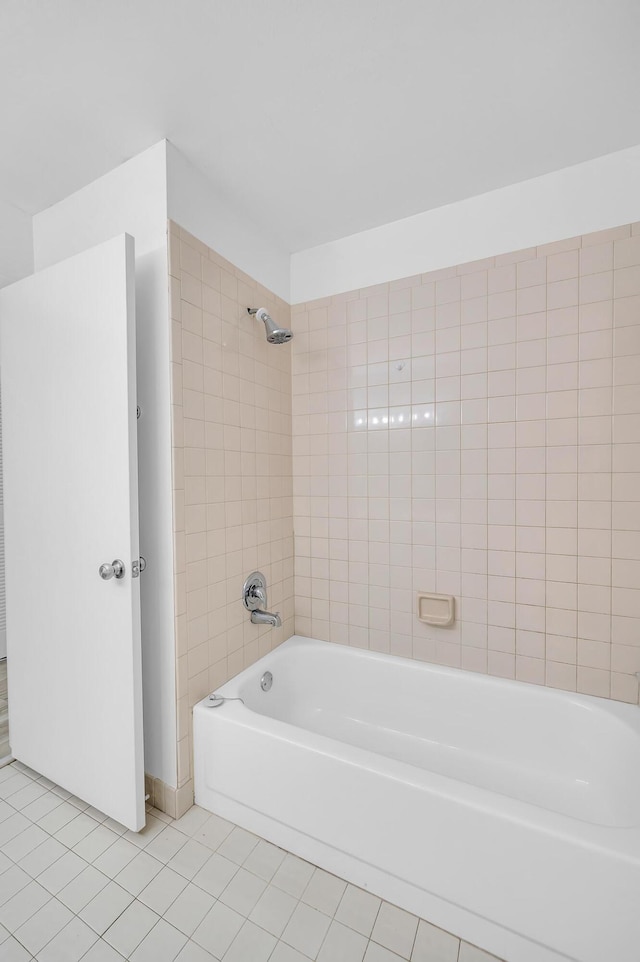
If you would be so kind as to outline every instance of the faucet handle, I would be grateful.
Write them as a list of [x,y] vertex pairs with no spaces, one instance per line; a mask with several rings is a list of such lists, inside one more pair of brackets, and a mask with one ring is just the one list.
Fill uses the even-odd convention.
[[251,594],[253,598],[258,599],[259,607],[266,608],[267,606],[267,597],[266,588],[262,588],[261,586],[257,585],[252,589]]
[[256,571],[249,575],[244,584],[243,589],[243,602],[246,609],[253,612],[261,608],[266,608],[267,604],[267,589],[265,576],[260,572]]

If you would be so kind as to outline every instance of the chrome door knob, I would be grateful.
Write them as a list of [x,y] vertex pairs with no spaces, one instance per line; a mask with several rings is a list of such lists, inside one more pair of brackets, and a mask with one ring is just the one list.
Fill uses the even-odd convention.
[[99,568],[99,575],[104,580],[109,580],[114,577],[119,580],[124,577],[125,571],[125,567],[122,561],[116,559],[110,564],[102,564]]

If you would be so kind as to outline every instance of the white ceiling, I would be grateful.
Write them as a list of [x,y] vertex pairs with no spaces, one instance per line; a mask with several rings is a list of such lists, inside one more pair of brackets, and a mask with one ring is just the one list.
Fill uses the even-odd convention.
[[165,136],[227,194],[231,203],[268,228],[287,250],[295,251],[640,143],[640,2],[634,0],[257,0],[1,0],[0,11],[0,198],[30,213],[43,209]]

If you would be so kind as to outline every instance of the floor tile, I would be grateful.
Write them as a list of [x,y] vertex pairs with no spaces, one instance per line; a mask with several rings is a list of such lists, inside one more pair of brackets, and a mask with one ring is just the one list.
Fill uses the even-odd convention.
[[0,921],[10,932],[14,932],[40,909],[51,899],[51,895],[36,882],[32,881],[4,903],[0,908]]
[[240,868],[220,895],[220,901],[232,908],[244,917],[247,918],[265,889],[267,883],[263,880],[242,868]]
[[21,859],[19,864],[24,871],[28,873],[31,877],[36,878],[47,869],[60,859],[68,850],[57,841],[48,835],[41,843]]
[[295,949],[283,942],[278,942],[269,962],[310,962],[309,957],[303,955]]
[[66,850],[64,854],[56,861],[38,875],[36,880],[54,896],[59,892],[83,871],[88,867],[86,862],[74,853]]
[[277,886],[296,898],[300,898],[309,882],[314,871],[314,866],[291,854],[287,854],[284,860],[276,872],[271,883]]
[[149,815],[154,817],[167,824],[173,825],[175,820],[171,816],[157,808],[153,806],[147,806],[146,811]]
[[145,905],[137,901],[133,901],[103,934],[103,939],[111,945],[127,958],[141,942],[159,920],[159,916]]
[[39,775],[36,780],[41,784],[50,789],[54,786],[55,783],[43,775]]
[[0,907],[30,883],[31,879],[20,867],[11,863],[11,867],[0,875]]
[[0,957],[3,962],[31,962],[33,956],[12,936],[2,943],[2,948]]
[[420,919],[410,962],[457,962],[461,941],[452,935]]
[[311,958],[315,959],[329,927],[331,921],[328,917],[307,905],[299,902],[292,916],[283,933],[282,940]]
[[346,882],[320,869],[316,868],[301,898],[303,902],[330,916],[334,915],[346,889]]
[[89,950],[82,958],[82,962],[120,962],[124,958],[116,950],[102,939],[98,939]]
[[[38,825],[45,831],[50,834],[54,835],[65,825],[78,815],[78,811],[66,801],[62,801],[58,800],[60,803],[37,820]],[[54,798],[57,796],[48,796]]]
[[215,852],[192,879],[194,883],[216,898],[220,896],[239,869],[238,865]]
[[35,825],[29,824],[27,828],[22,832],[3,845],[3,853],[13,861],[21,863],[26,856],[50,837],[42,829]]
[[73,847],[74,852],[90,863],[93,862],[118,840],[118,836],[102,825],[96,825],[98,826]]
[[381,906],[372,932],[371,939],[376,942],[406,959],[410,959],[412,949],[418,925],[418,918],[384,901]]
[[141,848],[146,848],[151,841],[166,828],[166,824],[162,821],[152,816],[147,815],[145,827],[139,832],[127,831],[124,837],[129,841]]
[[348,885],[335,915],[335,919],[367,937],[371,935],[376,918],[382,902],[380,898],[353,885]]
[[[39,777],[37,773],[30,769],[23,762],[16,760],[12,763],[14,769],[22,773],[35,780]],[[2,677],[2,665],[0,662],[0,680]],[[5,672],[6,670],[6,660],[4,663]],[[1,680],[0,682],[0,688],[1,686]]]
[[218,848],[218,854],[240,865],[244,862],[259,841],[257,837],[241,828],[235,827]]
[[217,902],[212,908],[192,936],[193,940],[219,959],[223,957],[242,926],[244,919],[237,913],[223,903]]
[[169,907],[188,884],[186,879],[169,869],[164,867],[138,895],[138,899],[158,913],[159,915],[163,915]]
[[46,815],[63,803],[57,796],[47,792],[28,805],[22,810],[22,814],[32,822],[37,822]]
[[224,962],[266,962],[271,955],[276,944],[276,938],[249,921],[246,921],[224,956]]
[[75,878],[64,886],[57,894],[58,899],[75,913],[80,913],[109,883],[108,879],[91,866],[87,865]]
[[208,820],[210,816],[208,812],[197,806],[193,806],[186,814],[173,823],[173,827],[177,830],[189,836],[195,835],[204,825]]
[[120,836],[124,836],[128,831],[127,827],[118,822],[114,818],[108,817],[104,820],[103,824],[117,835]]
[[163,868],[163,864],[145,852],[138,849],[136,855],[120,872],[115,878],[116,882],[136,897]]
[[265,890],[250,914],[250,919],[270,933],[279,938],[282,934],[297,904],[297,900],[287,893],[270,884]]
[[15,931],[15,936],[34,956],[72,920],[73,915],[66,907],[55,898],[52,898]]
[[168,867],[175,871],[187,879],[192,879],[211,856],[210,850],[202,844],[190,838],[168,862]]
[[114,923],[133,901],[133,897],[114,882],[111,881],[98,892],[93,899],[86,904],[78,914],[90,927],[100,935],[104,934],[109,927]]
[[132,962],[173,962],[187,941],[187,937],[163,919],[160,919],[130,956]]
[[29,783],[16,793],[11,796],[10,801],[11,806],[18,811],[22,811],[33,802],[47,793],[47,788],[29,779]]
[[369,942],[364,958],[364,962],[406,962],[402,957],[378,944],[374,942]]
[[334,920],[331,924],[317,957],[318,962],[362,962],[369,941],[362,935]]
[[38,954],[38,962],[78,962],[96,941],[98,937],[96,933],[79,918],[75,917],[50,940]]
[[[8,777],[0,781],[0,798],[8,800],[15,794],[31,784],[31,780],[26,776],[19,772],[15,771]],[[10,771],[14,766],[7,766],[5,770]]]
[[93,861],[94,867],[110,878],[115,878],[139,853],[139,849],[130,842],[122,838],[118,837],[118,839]]
[[210,815],[206,822],[196,830],[192,837],[213,850],[217,850],[220,845],[224,842],[234,828],[233,824],[215,815]]
[[192,935],[195,930],[213,906],[215,901],[214,897],[203,890],[192,884],[188,884],[164,914],[164,918],[172,925],[188,936]]
[[61,786],[57,784],[53,784],[50,790],[64,800],[66,800],[70,798],[72,794],[70,791]]
[[7,843],[30,827],[33,824],[21,813],[17,812],[1,822],[0,823],[0,846],[4,851]]
[[146,847],[146,851],[152,856],[165,863],[169,862],[186,843],[187,839],[184,835],[170,826],[164,825],[162,831],[155,836]]
[[272,879],[278,869],[284,860],[286,853],[282,850],[268,842],[260,840],[244,862],[244,868],[268,882]]
[[196,806],[178,821],[147,806],[145,827],[139,834],[132,831],[38,774],[18,766],[0,771],[0,962],[29,962],[35,954],[38,962],[232,962],[501,962],[494,957],[359,888]]
[[190,940],[186,944],[176,958],[176,962],[218,962],[213,955],[212,955],[196,943]]
[[54,837],[68,848],[72,848],[97,828],[97,823],[84,813],[80,813],[66,823],[54,833]]

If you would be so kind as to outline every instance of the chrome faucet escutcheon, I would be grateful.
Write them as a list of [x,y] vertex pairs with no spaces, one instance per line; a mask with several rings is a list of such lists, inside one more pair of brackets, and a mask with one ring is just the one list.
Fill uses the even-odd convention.
[[280,627],[282,623],[279,613],[272,613],[266,610],[267,604],[267,590],[265,577],[261,572],[255,571],[246,580],[243,587],[243,601],[245,608],[251,612],[251,622],[258,625],[262,624],[274,627]]

